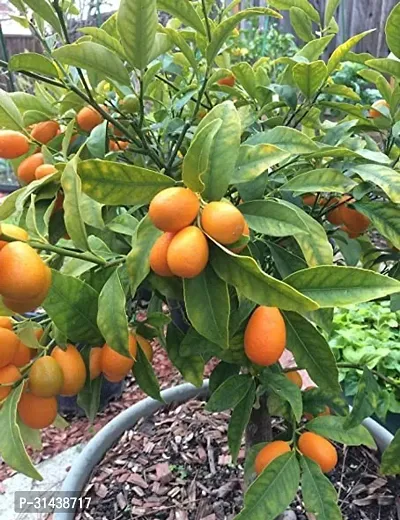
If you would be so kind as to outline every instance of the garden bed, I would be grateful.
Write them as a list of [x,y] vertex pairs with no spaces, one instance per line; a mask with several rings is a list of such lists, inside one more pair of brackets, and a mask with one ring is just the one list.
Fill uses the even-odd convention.
[[[232,465],[227,444],[228,414],[210,414],[204,411],[204,402],[191,401],[183,405],[169,407],[138,423],[135,428],[125,433],[97,467],[83,494],[91,499],[90,507],[76,515],[77,520],[112,518],[120,520],[131,518],[147,520],[230,520],[241,510],[243,497],[243,475],[244,449],[240,453],[238,466]],[[375,453],[364,448],[342,448],[338,446],[339,462],[336,468],[329,476],[339,494],[339,500],[345,520],[400,520],[400,500],[395,498],[400,493],[400,482],[393,478],[382,478],[378,471],[379,462]],[[296,513],[292,520],[315,520],[310,515],[306,516],[299,496],[293,506]],[[278,434],[279,424],[275,422],[274,427]]]

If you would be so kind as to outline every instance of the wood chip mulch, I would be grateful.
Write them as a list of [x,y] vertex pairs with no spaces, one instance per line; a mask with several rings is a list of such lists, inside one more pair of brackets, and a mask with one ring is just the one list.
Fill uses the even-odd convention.
[[[204,411],[204,402],[191,401],[182,405],[169,407],[142,421],[124,434],[96,468],[84,492],[85,496],[91,498],[91,505],[76,515],[76,520],[125,520],[130,519],[153,520],[231,520],[241,510],[243,498],[243,474],[244,448],[240,453],[238,465],[234,466],[228,451],[227,438],[228,414],[211,414]],[[329,477],[337,489],[344,520],[400,520],[400,481],[394,478],[384,478],[378,473],[379,462],[375,452],[361,447],[348,448],[337,446],[339,454],[339,463]],[[305,514],[300,493],[292,507],[292,520],[316,520],[314,516]],[[275,434],[279,427],[275,423]]]

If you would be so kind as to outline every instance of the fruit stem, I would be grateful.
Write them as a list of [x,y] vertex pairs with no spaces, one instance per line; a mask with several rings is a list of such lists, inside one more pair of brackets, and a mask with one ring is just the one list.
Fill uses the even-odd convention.
[[211,29],[208,16],[207,11],[205,0],[201,0],[202,4],[202,8],[204,16],[207,34],[208,41],[211,42],[212,38]]
[[249,422],[246,429],[246,452],[248,453],[252,446],[264,442],[268,442],[272,440],[272,430],[271,417],[269,413],[266,394],[262,394],[259,399],[259,408],[254,407],[251,414]]

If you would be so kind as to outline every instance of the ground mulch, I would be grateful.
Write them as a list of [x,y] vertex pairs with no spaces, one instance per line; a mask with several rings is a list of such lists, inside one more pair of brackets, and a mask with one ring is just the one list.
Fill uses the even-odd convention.
[[[172,405],[141,421],[134,428],[123,435],[96,468],[84,492],[84,496],[92,498],[90,506],[76,515],[76,520],[125,520],[129,519],[154,520],[231,520],[241,510],[243,501],[243,476],[244,448],[240,453],[238,464],[233,466],[227,444],[228,413],[211,414],[204,411],[204,403],[196,400],[180,405]],[[378,472],[379,463],[376,453],[361,447],[338,447],[339,463],[329,477],[337,489],[344,520],[400,520],[400,482],[393,478],[382,478]],[[315,520],[314,516],[305,514],[300,494],[293,504],[290,518],[294,520]]]

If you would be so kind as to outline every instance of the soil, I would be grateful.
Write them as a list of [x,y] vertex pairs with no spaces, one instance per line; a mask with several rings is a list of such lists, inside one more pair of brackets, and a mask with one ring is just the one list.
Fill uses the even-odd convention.
[[[243,501],[243,476],[244,448],[240,452],[238,464],[233,466],[227,444],[227,430],[229,415],[225,413],[211,414],[204,411],[204,402],[191,401],[183,405],[163,409],[150,418],[142,421],[133,429],[124,434],[96,468],[84,492],[84,496],[91,499],[90,506],[76,515],[77,520],[91,519],[96,520],[112,519],[117,520],[137,519],[146,520],[232,520],[241,509]],[[338,447],[339,461],[334,471],[328,476],[336,487],[344,520],[400,520],[400,481],[394,478],[384,478],[378,473],[379,461],[375,452],[361,447]],[[306,514],[299,495],[291,507],[294,512],[293,520],[315,520],[314,516]],[[275,431],[279,431],[279,424],[274,422]]]

